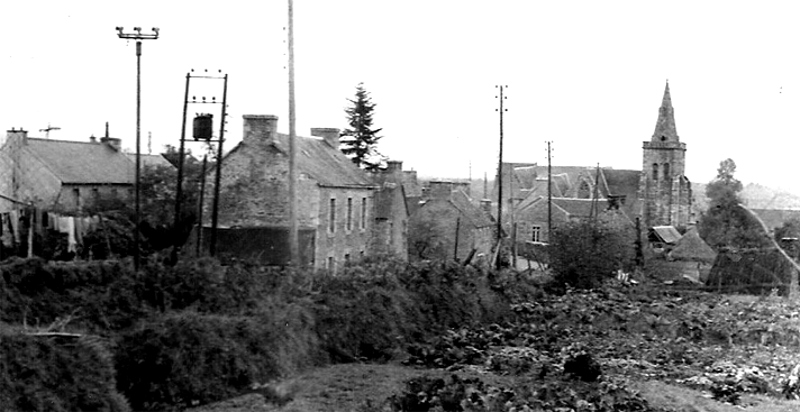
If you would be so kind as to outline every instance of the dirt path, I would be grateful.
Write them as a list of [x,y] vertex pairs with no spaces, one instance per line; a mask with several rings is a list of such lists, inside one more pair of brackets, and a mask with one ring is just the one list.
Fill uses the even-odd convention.
[[[272,385],[270,389],[210,405],[191,409],[190,412],[263,412],[267,411],[288,412],[333,412],[381,410],[380,406],[385,399],[403,389],[403,381],[426,373],[445,376],[452,373],[442,370],[428,370],[395,365],[363,364],[345,364],[316,369],[304,374]],[[636,389],[653,405],[681,412],[739,412],[743,411],[776,412],[800,411],[800,402],[783,401],[760,396],[742,396],[742,406],[735,406],[714,401],[709,395],[699,391],[657,381],[648,381],[637,385]],[[514,378],[460,371],[462,377],[480,376],[485,382],[501,385]],[[363,408],[368,402],[374,406],[370,408]],[[283,393],[283,399],[275,394]]]

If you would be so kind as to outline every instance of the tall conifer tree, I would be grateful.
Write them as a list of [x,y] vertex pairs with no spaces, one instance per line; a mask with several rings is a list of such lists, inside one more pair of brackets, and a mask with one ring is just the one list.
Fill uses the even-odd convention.
[[340,138],[340,150],[346,155],[359,167],[369,170],[374,170],[382,165],[384,158],[376,149],[377,142],[382,137],[377,135],[382,129],[373,129],[373,112],[376,106],[371,100],[369,94],[364,87],[363,83],[359,83],[356,88],[355,99],[347,99],[352,105],[345,109],[348,121],[349,127],[342,132]]

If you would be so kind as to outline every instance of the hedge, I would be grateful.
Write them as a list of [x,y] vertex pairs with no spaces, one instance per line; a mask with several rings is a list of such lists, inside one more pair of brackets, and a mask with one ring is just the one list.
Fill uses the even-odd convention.
[[146,259],[138,275],[133,272],[128,261],[62,262],[14,259],[0,263],[0,321],[46,325],[60,318],[72,317],[67,327],[100,335],[112,342],[118,387],[136,410],[162,410],[218,400],[244,391],[255,382],[263,383],[313,365],[356,360],[383,361],[403,355],[408,346],[441,333],[444,329],[485,322],[498,323],[513,316],[508,304],[512,296],[521,294],[520,280],[450,264],[426,263],[411,265],[389,259],[375,259],[347,267],[335,276],[324,272],[273,269],[239,263],[226,266],[207,258],[179,262],[178,266],[165,266],[157,255]]
[[103,342],[98,337],[84,336],[78,338],[53,336],[37,336],[9,326],[0,326],[0,404],[5,412],[32,411],[52,412],[71,411],[126,412],[130,409],[125,399],[115,388],[115,372],[111,357]]

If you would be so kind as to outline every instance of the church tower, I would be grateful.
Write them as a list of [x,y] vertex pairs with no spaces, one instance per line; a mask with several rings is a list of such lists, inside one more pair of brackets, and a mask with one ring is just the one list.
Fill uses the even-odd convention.
[[643,164],[639,191],[642,207],[642,217],[645,228],[664,225],[669,225],[679,228],[684,228],[689,224],[691,209],[691,186],[689,181],[684,175],[686,144],[681,142],[677,133],[669,86],[667,81],[654,133],[650,141],[643,142]]

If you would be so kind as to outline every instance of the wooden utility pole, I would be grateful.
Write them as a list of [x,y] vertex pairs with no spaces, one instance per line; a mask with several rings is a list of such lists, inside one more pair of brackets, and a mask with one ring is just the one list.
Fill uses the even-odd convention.
[[460,217],[457,217],[456,223],[454,253],[454,260],[458,262],[459,235],[460,227]]
[[[497,226],[497,257],[499,254],[499,250],[501,246],[502,232],[502,214],[503,198],[502,194],[503,182],[502,170],[503,158],[503,116],[506,109],[503,108],[505,97],[503,93],[506,86],[498,85],[499,91],[499,109],[495,109],[499,112],[499,151],[497,179],[498,187]],[[496,267],[499,269],[501,265],[499,257],[496,260]]]
[[599,216],[599,177],[600,173],[599,162],[596,168],[596,173],[594,187],[590,212],[590,219],[596,221]]
[[293,0],[288,0],[288,38],[289,104],[289,196],[289,212],[290,228],[289,233],[290,261],[290,265],[295,266],[299,266],[298,222],[296,175],[296,131],[295,94],[294,65],[293,6]]
[[548,198],[547,211],[548,231],[547,238],[548,244],[551,240],[552,226],[552,180],[551,157],[551,141],[547,141],[547,149],[548,171]]

